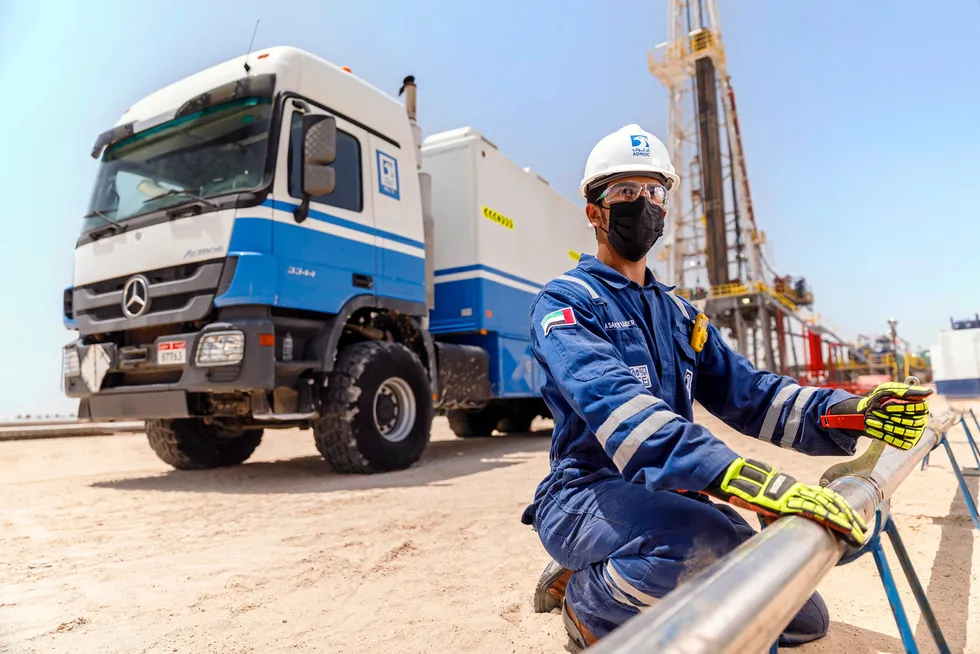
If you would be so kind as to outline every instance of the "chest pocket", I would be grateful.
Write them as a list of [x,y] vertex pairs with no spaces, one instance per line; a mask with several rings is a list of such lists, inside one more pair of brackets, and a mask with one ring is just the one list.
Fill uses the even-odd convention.
[[699,357],[690,342],[693,321],[677,318],[674,323],[672,333],[676,347],[679,378],[686,391],[688,400],[693,404],[696,387],[698,362]]
[[637,327],[607,330],[607,335],[618,350],[634,376],[648,388],[652,386],[651,376],[656,374],[651,352],[641,329]]

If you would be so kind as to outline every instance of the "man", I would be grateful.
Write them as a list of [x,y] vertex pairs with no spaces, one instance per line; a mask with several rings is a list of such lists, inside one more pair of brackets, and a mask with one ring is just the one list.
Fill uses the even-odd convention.
[[[738,432],[810,455],[853,455],[861,432],[820,427],[821,414],[865,413],[866,434],[907,450],[922,435],[928,416],[928,389],[902,384],[884,384],[865,399],[838,390],[799,386],[792,379],[756,369],[724,343],[718,330],[703,315],[656,280],[646,266],[646,255],[664,230],[667,200],[679,182],[663,143],[634,123],[600,140],[588,158],[580,192],[587,201],[586,214],[597,235],[597,256],[582,255],[576,268],[546,284],[531,306],[531,349],[546,373],[542,394],[555,419],[549,470],[521,520],[533,526],[553,561],[542,575],[535,598],[536,610],[561,609],[568,634],[579,647],[587,647],[755,533],[731,506],[709,500],[706,495],[774,518],[796,513],[828,526],[854,544],[863,543],[866,526],[839,495],[828,489],[802,484],[762,463],[744,460],[692,419],[694,400]],[[824,636],[830,621],[822,599],[816,593],[782,634],[780,644],[792,646]]]

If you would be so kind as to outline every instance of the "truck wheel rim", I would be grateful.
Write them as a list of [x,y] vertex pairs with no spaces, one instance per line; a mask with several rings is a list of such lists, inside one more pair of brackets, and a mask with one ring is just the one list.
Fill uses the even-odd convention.
[[388,378],[379,388],[375,395],[373,406],[374,421],[377,430],[384,439],[390,442],[399,442],[405,439],[410,433],[415,422],[417,410],[414,393],[408,383],[400,378]]

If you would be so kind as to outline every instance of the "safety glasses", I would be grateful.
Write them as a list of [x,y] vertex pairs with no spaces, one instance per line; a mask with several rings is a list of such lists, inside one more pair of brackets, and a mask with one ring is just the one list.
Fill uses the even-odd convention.
[[614,182],[599,196],[599,200],[604,200],[610,204],[621,202],[631,202],[642,196],[662,206],[665,202],[667,194],[667,188],[658,182],[638,182],[630,180],[626,180],[618,182]]

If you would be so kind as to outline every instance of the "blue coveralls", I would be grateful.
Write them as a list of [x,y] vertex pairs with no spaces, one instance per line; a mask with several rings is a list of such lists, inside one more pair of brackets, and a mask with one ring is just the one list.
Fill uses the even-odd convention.
[[755,531],[727,504],[711,502],[698,493],[726,469],[738,455],[693,420],[693,400],[738,432],[811,455],[852,455],[857,439],[843,432],[819,427],[819,417],[831,405],[854,396],[843,391],[800,386],[793,379],[757,369],[726,345],[712,324],[703,350],[697,354],[689,342],[697,310],[654,279],[648,269],[643,288],[590,255],[582,255],[576,268],[548,283],[532,303],[530,324],[531,350],[546,374],[542,394],[556,421],[550,453],[551,471],[539,486],[521,521],[533,525],[550,557],[573,572],[565,596],[584,625],[599,638],[752,535]]

